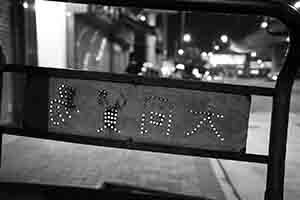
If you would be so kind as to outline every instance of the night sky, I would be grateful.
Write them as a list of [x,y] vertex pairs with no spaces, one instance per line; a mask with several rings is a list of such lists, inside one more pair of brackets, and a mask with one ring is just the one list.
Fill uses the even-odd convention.
[[[196,45],[203,51],[207,51],[207,52],[212,50],[212,42],[217,39],[223,34],[225,34],[235,41],[241,40],[247,35],[254,32],[260,28],[260,24],[264,17],[254,15],[250,16],[242,15],[230,15],[194,12],[192,13],[186,13],[185,28],[185,32],[191,33],[193,41],[197,41]],[[168,17],[169,22],[168,33],[168,42],[171,47],[169,48],[173,50],[174,46],[175,40],[178,40],[180,35],[180,15],[174,14]]]

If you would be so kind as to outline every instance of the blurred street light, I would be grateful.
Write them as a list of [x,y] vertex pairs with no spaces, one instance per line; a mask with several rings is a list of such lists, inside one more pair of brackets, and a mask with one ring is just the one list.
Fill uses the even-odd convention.
[[141,21],[146,21],[146,17],[144,15],[140,15],[139,18]]
[[268,27],[268,23],[265,21],[261,23],[260,27],[264,29]]
[[298,9],[300,8],[300,1],[298,1],[294,3],[294,7]]
[[205,51],[201,53],[202,58],[203,57],[207,57],[207,51],[206,53]]
[[257,53],[255,52],[251,52],[250,56],[252,57],[256,57],[257,55]]
[[219,45],[215,45],[214,48],[216,51],[220,50],[220,46]]
[[176,67],[176,69],[183,70],[185,69],[185,65],[181,64],[177,64]]
[[262,60],[260,59],[258,59],[257,62],[258,64],[262,64]]
[[28,2],[24,1],[26,2],[23,2],[23,6],[26,10],[29,6]]
[[179,49],[178,52],[179,55],[183,55],[184,54],[184,50],[183,49]]
[[229,40],[227,35],[222,35],[220,38],[223,43],[227,43],[228,41]]
[[190,42],[191,40],[191,35],[189,33],[185,33],[183,37],[183,41],[186,42]]

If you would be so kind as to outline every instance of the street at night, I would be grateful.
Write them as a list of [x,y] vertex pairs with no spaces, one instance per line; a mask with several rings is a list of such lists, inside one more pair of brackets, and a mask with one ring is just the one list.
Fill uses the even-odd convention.
[[[76,200],[98,198],[110,194],[130,199],[140,197],[144,200],[154,196],[158,199],[176,199],[261,200],[296,200],[300,199],[300,136],[300,72],[297,65],[300,53],[300,22],[300,1],[279,1],[185,0],[177,0],[169,4],[153,0],[144,5],[140,0],[90,1],[86,0],[0,0],[0,111],[1,145],[0,185],[8,189],[0,189],[0,199],[35,199],[39,200],[66,199]],[[290,100],[285,92],[289,92],[295,78]],[[287,121],[288,125],[287,151],[285,155]],[[27,191],[27,186],[35,188]]]

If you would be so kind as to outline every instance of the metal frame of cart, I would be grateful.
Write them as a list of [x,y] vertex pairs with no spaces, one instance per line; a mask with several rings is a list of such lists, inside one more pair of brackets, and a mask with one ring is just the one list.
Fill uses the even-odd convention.
[[[41,77],[32,80],[47,86],[47,77],[67,78],[126,83],[134,85],[157,86],[168,88],[177,88],[199,90],[209,92],[217,92],[233,94],[267,96],[272,97],[273,102],[268,155],[263,155],[249,154],[241,152],[235,152],[217,151],[184,147],[176,147],[159,144],[149,144],[132,140],[96,139],[85,136],[81,136],[62,134],[46,131],[37,127],[33,127],[29,124],[23,124],[22,128],[9,125],[1,125],[1,133],[5,133],[47,139],[94,145],[159,152],[204,157],[208,157],[267,164],[267,182],[266,186],[265,199],[283,199],[283,192],[287,137],[288,131],[289,111],[291,92],[293,84],[298,68],[297,59],[300,52],[300,13],[293,7],[287,3],[279,2],[272,2],[252,0],[246,1],[218,0],[201,0],[197,1],[187,0],[166,0],[162,1],[156,0],[148,1],[144,2],[136,0],[70,0],[64,2],[87,3],[97,3],[115,6],[128,6],[167,9],[186,10],[193,10],[226,13],[264,15],[278,18],[289,28],[290,40],[290,45],[289,50],[285,64],[278,77],[275,88],[269,88],[223,84],[208,83],[160,79],[151,79],[147,78],[123,75],[115,75],[107,73],[89,72],[55,69],[39,68],[21,65],[7,65],[1,66],[1,72],[9,72],[24,73],[31,77]],[[174,196],[162,192],[155,193],[155,191],[137,194],[127,193],[122,190],[114,190],[115,193],[106,192],[111,190],[101,191],[109,195],[124,194],[130,199],[136,196],[146,198],[178,198],[189,199],[189,197],[183,197]],[[39,185],[25,185],[29,188],[39,188],[40,191],[45,189],[72,191],[82,191],[95,197],[100,194],[100,190],[85,189]],[[25,87],[26,91],[32,97],[39,97],[41,102],[48,103],[48,90],[41,93],[36,93],[36,88]],[[1,187],[12,187],[15,189],[22,184],[17,184],[1,183]],[[34,120],[38,123],[46,119],[48,122],[47,115],[40,117],[35,117]],[[25,115],[29,113],[26,110],[26,106],[34,106],[25,102]],[[114,188],[108,185],[107,188]]]

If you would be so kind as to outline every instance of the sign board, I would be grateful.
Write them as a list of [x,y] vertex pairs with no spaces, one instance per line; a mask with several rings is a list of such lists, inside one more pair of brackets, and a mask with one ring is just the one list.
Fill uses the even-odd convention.
[[246,144],[250,103],[250,96],[201,91],[188,89],[168,88],[156,86],[135,85],[127,83],[120,83],[101,81],[70,79],[57,78],[51,77],[49,81],[48,124],[48,131],[54,132],[99,138],[110,138],[122,140],[126,140],[130,139],[134,142],[140,142],[152,144],[157,144],[213,150],[230,151],[239,152],[246,148]]

